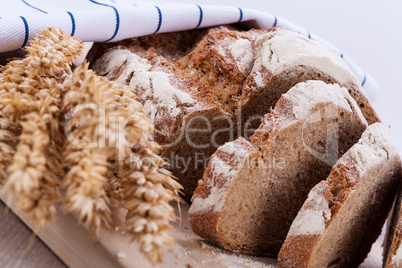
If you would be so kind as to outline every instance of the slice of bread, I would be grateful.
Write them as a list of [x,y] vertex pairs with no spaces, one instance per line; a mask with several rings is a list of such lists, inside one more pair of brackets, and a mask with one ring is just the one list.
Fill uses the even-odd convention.
[[250,109],[258,111],[263,109],[265,103],[259,100],[264,99],[271,100],[270,104],[273,106],[281,95],[297,83],[309,80],[320,80],[326,83],[336,83],[346,88],[351,96],[356,101],[369,124],[380,121],[369,101],[359,82],[354,75],[346,65],[342,58],[338,56],[323,45],[288,29],[276,27],[267,33],[257,38],[255,42],[255,59],[253,68],[243,87],[243,93],[241,97],[241,102],[243,113],[248,114]]
[[360,140],[337,161],[328,178],[315,186],[310,192],[306,201],[293,222],[286,239],[279,254],[278,261],[279,267],[293,267],[297,268],[310,267],[357,267],[366,257],[372,245],[380,233],[394,199],[401,177],[401,161],[389,129],[378,122],[369,126],[363,134]]
[[241,137],[220,147],[212,157],[201,181],[194,194],[189,212],[189,219],[192,230],[202,237],[232,251],[263,255],[277,256],[292,222],[313,186],[328,176],[339,155],[345,153],[360,137],[368,125],[355,101],[351,98],[346,89],[337,85],[329,85],[319,81],[308,81],[297,84],[281,97],[273,110],[267,114],[259,128],[250,139],[252,144]]
[[178,177],[189,200],[203,173],[210,157],[219,146],[240,136],[248,138],[260,124],[263,117],[282,95],[297,83],[309,80],[320,80],[326,83],[337,83],[345,87],[357,102],[369,123],[379,121],[359,83],[342,58],[326,47],[295,32],[278,27],[267,30],[257,30],[241,31],[229,26],[222,26],[209,29],[160,34],[111,43],[95,44],[88,57],[97,73],[132,87],[134,92],[154,122],[157,132],[155,140],[162,145],[161,156],[167,160],[174,175]]
[[384,248],[384,256],[383,260],[385,268],[397,268],[402,266],[402,209],[401,211],[402,203],[402,188],[400,187],[397,199],[396,199],[390,220],[388,225],[385,243]]

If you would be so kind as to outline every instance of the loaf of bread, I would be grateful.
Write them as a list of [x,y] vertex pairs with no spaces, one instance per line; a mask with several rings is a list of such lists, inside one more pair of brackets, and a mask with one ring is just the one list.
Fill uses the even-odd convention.
[[402,189],[400,186],[398,196],[395,202],[394,206],[388,226],[384,246],[384,268],[397,268],[402,266],[402,209],[401,211],[402,203]]
[[310,80],[320,80],[326,83],[336,83],[346,88],[350,94],[358,104],[369,124],[379,121],[359,83],[342,58],[337,55],[328,48],[297,33],[283,28],[276,27],[266,30],[254,30],[242,31],[229,26],[221,26],[208,29],[159,34],[112,43],[95,44],[88,57],[96,73],[130,86],[153,120],[157,131],[155,139],[162,147],[160,154],[167,160],[173,173],[184,187],[185,198],[189,200],[208,163],[209,158],[219,146],[238,137],[248,138],[260,124],[262,118],[278,100],[282,94],[298,83]]
[[[287,268],[320,267],[357,267],[366,257],[372,245],[379,235],[392,204],[401,179],[401,161],[389,129],[380,123],[376,123],[369,126],[363,134],[360,140],[337,161],[328,178],[315,186],[310,192],[307,199],[293,222],[286,239],[279,254],[278,261],[279,267]],[[400,236],[393,241],[400,245],[400,240]],[[392,260],[402,260],[400,254],[398,258],[391,257]],[[391,250],[393,257],[396,249],[394,246]],[[397,265],[388,267],[401,267],[402,261]]]
[[354,100],[345,89],[336,84],[330,85],[320,81],[308,81],[297,84],[281,97],[272,111],[266,115],[260,126],[250,139],[251,143],[243,138],[239,138],[220,147],[211,158],[210,162],[194,194],[189,212],[189,219],[192,230],[202,237],[232,251],[263,255],[277,256],[292,222],[313,186],[328,176],[339,155],[343,154],[356,142],[367,127],[367,123]]

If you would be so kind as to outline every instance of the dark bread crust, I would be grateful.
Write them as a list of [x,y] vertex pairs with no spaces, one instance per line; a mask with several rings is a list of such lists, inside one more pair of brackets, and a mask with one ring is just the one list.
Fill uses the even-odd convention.
[[[119,79],[128,67],[128,62],[122,63],[120,67],[112,71],[106,69],[109,63],[104,55],[111,51],[119,49],[129,51],[148,61],[151,66],[150,71],[164,72],[169,75],[171,84],[180,91],[187,93],[194,99],[195,103],[190,105],[177,102],[180,113],[172,117],[163,107],[157,112],[163,120],[155,121],[155,140],[162,145],[161,155],[170,163],[172,172],[184,186],[185,199],[189,201],[209,159],[217,147],[240,136],[248,138],[259,125],[263,117],[276,103],[282,94],[287,92],[295,84],[309,80],[320,80],[326,83],[338,83],[331,73],[303,64],[292,65],[276,76],[267,67],[256,68],[258,54],[260,49],[256,44],[257,39],[267,33],[280,34],[284,29],[277,27],[265,30],[254,30],[242,31],[231,26],[221,26],[212,28],[180,32],[159,34],[125,40],[114,43],[96,43],[87,57],[97,72],[113,80]],[[194,149],[184,138],[189,132],[188,123],[200,115],[212,122],[211,133],[204,132],[192,137],[198,143],[210,142],[206,148]],[[253,61],[242,69],[229,48],[238,40],[246,40],[250,42]],[[344,85],[352,95],[354,94],[364,107],[365,114],[370,114],[369,123],[379,120],[359,86],[352,81]],[[232,133],[222,132],[216,138],[216,144],[212,144],[211,135],[215,130],[222,130],[232,128]],[[141,103],[145,105],[151,98],[143,98],[143,89],[133,88]],[[198,164],[195,154],[202,155],[204,164]],[[189,164],[187,168],[182,165],[175,165],[174,161],[182,161]],[[122,83],[130,84],[133,73]],[[338,57],[328,50],[327,58]],[[157,106],[158,100],[151,100]],[[306,46],[312,41],[305,40]],[[217,122],[216,118],[226,118]],[[262,81],[258,81],[257,77],[261,77]],[[203,124],[200,120],[197,124]]]
[[[385,239],[383,262],[385,268],[397,268],[401,265],[397,263],[391,258],[396,255],[397,251],[402,245],[402,212],[401,208],[402,204],[402,196],[401,187],[400,187],[397,198],[395,201],[394,208],[392,212],[391,218],[389,218],[390,222],[387,229],[387,233]],[[402,184],[402,178],[401,179],[401,186]],[[402,173],[401,176],[402,177]]]
[[[216,211],[212,205],[208,208],[201,212],[189,211],[189,221],[193,232],[197,234],[202,234],[202,237],[210,241],[219,245],[223,245],[224,248],[234,251],[238,251],[237,246],[226,242],[219,234],[218,225],[222,211]],[[199,180],[198,186],[194,192],[192,199],[193,200],[197,198],[206,199],[211,193],[211,188],[214,187],[220,191],[224,192],[228,192],[231,185],[230,181],[221,180],[221,178],[214,175],[214,171],[212,168],[212,164],[210,161],[207,168],[205,171],[204,180]],[[248,152],[241,161],[246,161],[250,158],[260,157],[261,153],[248,142],[244,138],[240,137],[233,142],[238,145]],[[233,161],[230,155],[218,149],[210,158],[218,157],[224,161],[227,165],[235,167],[241,167],[242,164]],[[222,196],[222,200],[215,200],[218,202],[225,202],[226,196]]]
[[[282,247],[278,257],[278,263],[279,267],[315,267],[312,265],[313,259],[321,257],[314,255],[319,247],[328,243],[329,241],[324,240],[324,234],[328,229],[333,221],[338,217],[342,217],[341,213],[348,200],[357,195],[358,189],[362,187],[363,179],[367,181],[368,174],[361,175],[356,165],[356,158],[349,151],[341,157],[332,170],[327,180],[321,182],[312,189],[324,189],[324,191],[318,190],[327,202],[327,206],[331,213],[331,217],[325,221],[325,230],[322,234],[314,235],[292,235],[292,227]],[[350,223],[345,222],[352,231],[347,233],[355,235],[348,244],[348,248],[343,250],[340,257],[328,263],[331,267],[356,267],[363,262],[370,250],[372,245],[380,234],[383,225],[387,217],[392,204],[401,179],[400,173],[401,171],[399,156],[394,152],[389,154],[390,161],[382,164],[384,165],[378,169],[386,169],[391,170],[383,177],[375,177],[371,180],[377,180],[380,184],[379,189],[372,190],[363,194],[372,195],[373,201],[361,209],[355,220],[355,226],[349,227]],[[295,220],[295,223],[308,208],[308,202],[306,201]],[[371,170],[374,168],[367,165],[367,170],[371,171],[373,176],[381,176],[376,174],[380,170]],[[342,230],[339,230],[339,236],[345,235]],[[361,218],[361,214],[365,214],[365,218]],[[399,165],[394,164],[399,161]]]
[[[256,183],[266,182],[273,187],[279,187],[271,181],[284,181],[297,185],[295,188],[282,185],[283,193],[272,195],[279,199],[268,198],[260,201],[265,205],[276,204],[272,210],[261,212],[258,217],[259,221],[264,222],[266,228],[270,230],[269,234],[256,232],[254,236],[265,236],[265,242],[251,241],[238,240],[232,235],[225,234],[222,227],[227,220],[222,212],[226,210],[236,210],[228,197],[231,193],[235,199],[234,191],[245,184],[243,176],[250,177],[250,183],[253,183],[252,177],[257,174],[252,173],[254,160],[268,161],[291,153],[292,143],[298,140],[303,140],[301,136],[294,136],[291,140],[287,135],[294,132],[299,133],[305,121],[318,111],[324,111],[329,103],[310,93],[316,101],[311,101],[311,106],[305,107],[307,113],[303,115],[295,115],[293,110],[297,104],[289,95],[281,97],[273,110],[267,114],[259,128],[250,139],[252,143],[245,143],[241,139],[244,148],[255,148],[255,153],[250,155],[240,171],[237,166],[230,162],[234,174],[228,177],[223,175],[216,177],[211,171],[209,166],[193,197],[193,203],[189,211],[190,225],[195,233],[227,249],[237,252],[262,255],[276,256],[279,251],[286,236],[288,229],[311,188],[318,182],[329,175],[331,166],[311,156],[301,147],[300,152],[303,170],[296,174],[285,174],[282,170],[292,170],[296,163],[287,160],[287,165],[278,168],[274,167],[272,173],[269,169],[261,171],[264,177],[255,178]],[[343,113],[345,117],[338,122],[341,124],[339,140],[339,153],[343,154],[359,139],[366,126],[366,122],[359,112],[357,105],[349,104],[350,110],[337,104],[336,116]],[[222,210],[217,212],[211,208],[201,212],[197,207],[208,203],[204,200],[215,194],[208,190],[219,178],[219,183],[225,186],[220,194],[224,203]],[[339,92],[338,98],[342,98],[354,102],[343,88],[344,96],[339,87],[327,85],[321,82],[312,81],[300,84],[289,92],[295,95],[301,92],[308,92],[309,87],[317,86],[320,90],[330,92]],[[323,127],[332,121],[319,121],[319,130],[315,127],[305,129],[305,135],[313,131],[315,135],[311,141],[305,140],[315,145],[322,135],[318,135]],[[216,155],[220,156],[227,146],[226,144],[217,150]],[[242,156],[237,151],[233,150],[231,157]],[[235,144],[240,143],[239,139],[228,144]],[[286,147],[282,147],[288,139],[290,143]],[[307,101],[308,97],[303,95],[302,99]],[[250,210],[257,209],[251,206]],[[335,105],[330,102],[332,106],[331,110]],[[292,205],[288,204],[291,199]],[[253,191],[248,194],[253,195]]]
[[[319,242],[320,235],[309,234],[311,235],[299,236],[288,236],[285,242],[282,246],[281,250],[278,257],[278,261],[279,267],[285,267],[306,268],[309,266],[307,265],[312,253],[311,249]],[[316,186],[317,191],[322,195],[328,203],[331,195],[330,190],[327,183],[323,181]],[[301,209],[306,209],[309,205],[309,203],[305,203],[305,206]]]

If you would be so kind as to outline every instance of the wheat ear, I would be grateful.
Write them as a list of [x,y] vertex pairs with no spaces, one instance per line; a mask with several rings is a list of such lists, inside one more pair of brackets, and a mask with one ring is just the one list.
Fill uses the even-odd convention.
[[128,162],[119,173],[121,180],[122,196],[121,205],[128,210],[125,224],[129,232],[135,240],[139,240],[140,244],[140,251],[153,263],[162,262],[163,250],[171,245],[172,239],[168,231],[172,229],[170,222],[174,220],[174,211],[168,202],[179,199],[177,193],[181,186],[173,179],[170,172],[160,167],[164,162],[150,150],[145,148],[139,148],[135,153],[138,158],[148,164],[136,164],[132,162],[129,167]]
[[[60,90],[56,80],[60,79],[65,74],[71,73],[70,66],[73,57],[80,52],[82,44],[79,40],[69,36],[63,31],[49,28],[33,39],[27,49],[27,54],[25,58],[11,61],[1,69],[3,76],[0,86],[1,133],[0,138],[1,155],[0,166],[8,169],[9,176],[5,186],[11,189],[16,196],[18,202],[18,206],[36,221],[42,225],[47,220],[53,219],[55,211],[54,202],[58,200],[60,196],[58,189],[58,177],[64,175],[60,163],[61,156],[54,143],[61,139],[58,127],[58,123],[60,96]],[[14,128],[22,128],[16,153],[12,148],[16,138]],[[8,176],[3,170],[0,178]]]
[[[11,145],[15,143],[15,136],[13,132],[17,129],[16,125],[9,120],[2,117],[0,112],[0,186],[7,176],[6,171],[7,166],[11,163],[13,155],[14,155],[15,151]],[[4,83],[3,82],[3,74],[0,73],[0,84]]]
[[56,211],[55,202],[60,199],[59,186],[59,177],[63,176],[64,172],[60,164],[61,158],[60,153],[57,149],[53,136],[59,133],[58,127],[59,105],[60,100],[52,96],[52,92],[57,91],[58,87],[54,79],[47,79],[42,83],[47,87],[42,89],[35,95],[35,101],[39,109],[23,116],[21,122],[22,132],[19,138],[19,143],[11,165],[7,169],[9,175],[6,186],[10,188],[17,197],[18,207],[41,226],[47,221],[53,220]]
[[0,172],[0,186],[7,177],[6,168],[11,164],[13,156],[15,151],[12,145],[15,143],[15,137],[14,133],[17,129],[17,125],[7,119],[0,117]]
[[160,148],[158,144],[153,141],[153,124],[145,113],[143,107],[137,100],[130,87],[102,78],[104,82],[111,84],[115,97],[113,112],[109,111],[109,118],[124,118],[123,128],[109,129],[109,133],[120,131],[113,137],[119,137],[119,141],[112,145],[117,149],[117,154],[113,160],[118,164],[119,191],[120,205],[128,210],[125,223],[126,229],[133,239],[140,241],[140,250],[151,263],[162,262],[163,250],[169,247],[172,242],[172,238],[168,232],[172,227],[170,223],[175,219],[174,211],[168,202],[180,199],[178,193],[182,187],[175,179],[170,172],[163,168],[167,164],[156,153]]
[[[75,105],[87,103],[94,103],[98,108],[102,104],[107,107],[104,111],[104,118],[99,120],[106,135],[98,130],[97,137],[102,137],[107,150],[98,148],[94,151],[103,153],[103,167],[101,176],[104,189],[102,195],[112,188],[111,196],[120,201],[121,206],[128,210],[126,218],[125,227],[135,240],[139,240],[141,252],[153,263],[162,262],[163,249],[170,246],[172,239],[167,232],[172,229],[170,222],[174,220],[174,210],[168,203],[173,200],[179,200],[178,192],[182,187],[164,167],[166,163],[154,153],[159,150],[159,146],[152,140],[153,126],[143,109],[130,88],[97,76],[91,71],[87,70],[87,64],[83,64],[74,71],[72,79],[65,86],[66,93],[64,106],[73,111],[69,129],[75,129],[80,117],[86,117],[86,124],[91,124],[89,119],[100,114],[83,115],[77,114]],[[71,150],[66,150],[65,159],[79,159]],[[87,133],[96,133],[95,129],[87,132],[84,127],[79,129],[83,137],[87,137]],[[97,213],[92,209],[92,216]],[[107,162],[115,164],[106,166]],[[73,89],[73,85],[78,88]],[[117,178],[114,173],[118,174]]]
[[[63,165],[69,169],[63,181],[63,186],[66,187],[66,194],[64,200],[64,207],[69,211],[73,211],[78,212],[80,222],[88,224],[92,236],[96,237],[98,233],[100,226],[110,228],[112,224],[111,217],[111,202],[110,198],[107,194],[107,190],[109,186],[107,177],[110,165],[108,162],[108,149],[97,142],[106,140],[103,124],[105,123],[103,117],[101,119],[100,108],[96,106],[104,100],[104,104],[111,104],[114,98],[108,86],[101,83],[100,79],[84,64],[79,66],[75,69],[71,78],[67,78],[63,85],[66,93],[63,98],[63,111],[72,115],[65,127],[67,135],[63,157],[64,160]],[[88,107],[88,104],[93,105]]]
[[116,102],[116,111],[127,120],[124,130],[127,141],[123,148],[119,148],[119,151],[129,151],[124,154],[125,158],[118,158],[121,163],[118,174],[121,185],[120,200],[121,206],[128,210],[125,225],[132,238],[140,242],[140,250],[149,260],[152,263],[162,262],[163,250],[171,245],[172,241],[172,237],[168,233],[172,228],[170,223],[175,219],[174,211],[169,202],[174,200],[179,201],[178,193],[182,187],[174,178],[170,172],[162,167],[167,165],[159,156],[155,154],[159,149],[159,145],[152,140],[153,126],[143,109],[142,105],[137,102],[131,88],[113,82],[113,88],[115,88]]

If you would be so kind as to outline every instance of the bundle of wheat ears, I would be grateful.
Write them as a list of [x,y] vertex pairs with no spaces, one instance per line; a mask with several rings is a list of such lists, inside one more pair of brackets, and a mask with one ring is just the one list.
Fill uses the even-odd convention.
[[64,31],[49,28],[33,39],[27,49],[27,55],[22,59],[14,59],[1,69],[2,77],[0,84],[0,185],[13,193],[17,201],[17,206],[42,227],[46,221],[54,220],[58,202],[69,212],[76,212],[79,216],[79,222],[87,225],[92,236],[96,237],[101,226],[114,231],[114,225],[111,215],[113,209],[119,206],[127,210],[124,229],[136,240],[140,242],[140,250],[152,263],[161,262],[163,249],[170,246],[172,239],[167,232],[172,228],[170,224],[174,217],[174,212],[169,202],[174,200],[179,201],[178,193],[181,188],[169,171],[163,168],[166,164],[156,153],[159,149],[159,145],[152,141],[153,126],[130,88],[98,76],[84,63],[72,70],[72,61],[82,50],[82,41],[67,35]]

